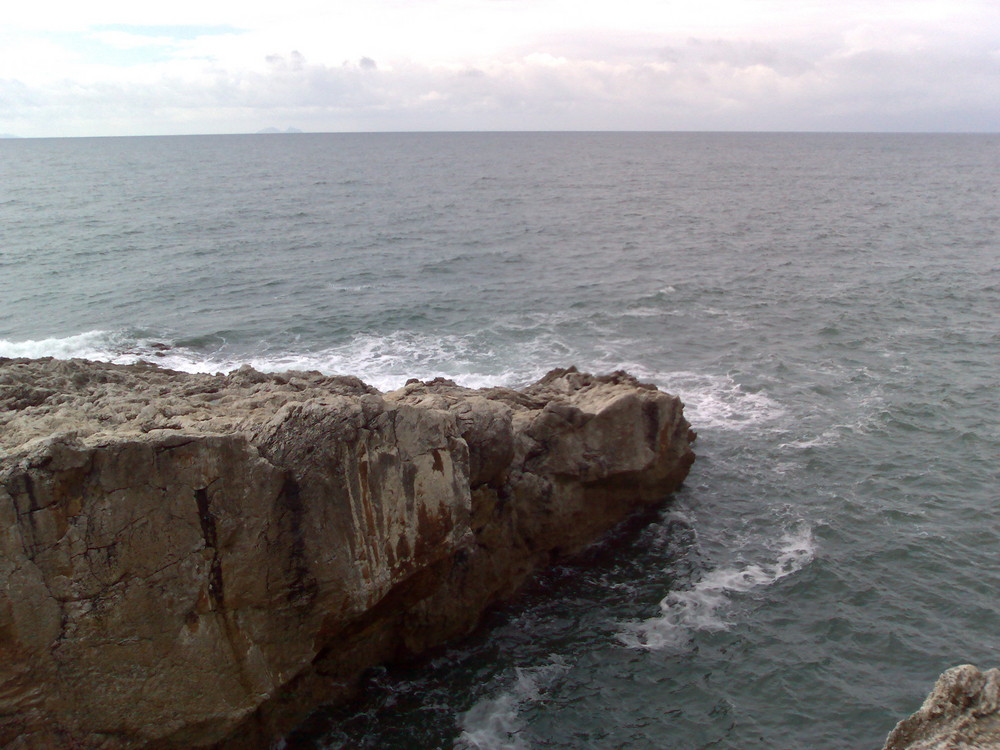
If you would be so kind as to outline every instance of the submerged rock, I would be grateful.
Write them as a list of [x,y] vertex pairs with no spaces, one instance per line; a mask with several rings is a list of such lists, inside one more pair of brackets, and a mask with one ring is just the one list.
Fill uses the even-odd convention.
[[695,439],[678,400],[621,372],[599,377],[558,369],[525,390],[462,388],[449,381],[416,382],[384,395],[354,378],[298,372],[267,374],[245,367],[226,375],[189,375],[144,364],[121,366],[80,361],[0,359],[0,745],[16,748],[133,748],[263,747],[318,705],[349,697],[363,668],[416,654],[472,629],[487,606],[512,594],[530,573],[555,558],[578,551],[641,505],[661,501],[682,482],[694,458],[689,445]]
[[991,669],[984,672],[971,665],[961,665],[948,670],[939,677],[931,693],[917,712],[897,724],[884,745],[883,750],[1000,750],[1000,669]]

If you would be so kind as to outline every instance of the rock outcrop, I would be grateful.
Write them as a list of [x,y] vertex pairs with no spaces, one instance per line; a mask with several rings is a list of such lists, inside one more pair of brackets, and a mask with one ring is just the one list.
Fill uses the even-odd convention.
[[228,375],[187,375],[144,364],[121,366],[78,361],[0,359],[0,747],[141,748],[264,747],[318,704],[348,697],[364,667],[419,653],[474,627],[485,607],[508,596],[538,567],[582,548],[641,504],[659,502],[683,480],[694,457],[680,401],[623,373],[600,377],[559,369],[525,390],[461,388],[446,380],[410,384],[384,395],[356,379],[298,372],[268,375],[245,367]]
[[1000,669],[991,669],[984,672],[971,665],[961,665],[950,669],[942,674],[919,710],[899,723],[888,737],[882,750],[1000,750]]

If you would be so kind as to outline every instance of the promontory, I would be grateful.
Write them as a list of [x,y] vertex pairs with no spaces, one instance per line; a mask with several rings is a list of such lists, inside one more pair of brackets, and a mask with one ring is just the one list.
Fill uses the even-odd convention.
[[585,547],[640,506],[660,503],[683,481],[694,458],[690,445],[694,437],[678,399],[621,372],[603,376],[557,369],[526,389],[468,389],[440,379],[382,394],[357,379],[304,372],[265,374],[246,367],[226,375],[184,374],[148,365],[0,358],[0,746],[15,748],[264,748],[318,705],[348,697],[365,667],[419,654],[475,627],[486,607],[509,596],[540,566]]

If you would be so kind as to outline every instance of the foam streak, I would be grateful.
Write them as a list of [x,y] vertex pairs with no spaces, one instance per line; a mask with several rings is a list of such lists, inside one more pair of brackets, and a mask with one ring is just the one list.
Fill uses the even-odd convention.
[[740,567],[719,568],[708,573],[690,589],[670,592],[660,603],[660,615],[637,623],[628,623],[618,638],[628,646],[653,650],[681,647],[689,640],[693,632],[701,630],[715,631],[728,629],[730,625],[725,616],[727,607],[734,595],[765,587],[802,569],[815,557],[815,545],[810,528],[804,526],[783,536],[778,545],[773,562],[753,563]]

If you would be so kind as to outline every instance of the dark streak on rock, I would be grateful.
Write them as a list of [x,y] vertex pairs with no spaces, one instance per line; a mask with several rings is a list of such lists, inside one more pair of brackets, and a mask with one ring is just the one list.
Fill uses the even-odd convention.
[[416,490],[415,487],[416,478],[418,471],[417,466],[410,462],[402,464],[402,470],[403,488],[407,511],[412,513],[415,505]]
[[657,403],[651,400],[643,402],[642,409],[643,416],[645,420],[646,436],[646,440],[652,450],[657,453],[659,442],[659,433],[660,423],[659,408]]
[[[38,554],[38,534],[36,513],[39,509],[38,501],[32,477],[29,473],[25,472],[15,476],[15,480],[8,483],[8,490],[14,500],[15,512],[22,528],[25,551],[29,559],[34,561]],[[27,508],[23,508],[23,499],[18,503],[18,496],[28,499]]]
[[289,531],[291,535],[290,554],[290,570],[291,578],[286,598],[293,606],[307,609],[314,601],[317,591],[317,584],[310,572],[305,553],[305,541],[303,527],[304,508],[298,482],[290,475],[286,478],[277,501],[288,511]]
[[35,492],[33,478],[27,473],[22,474],[24,491],[29,500],[29,511],[32,512],[37,511],[39,508]]

